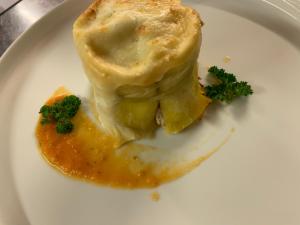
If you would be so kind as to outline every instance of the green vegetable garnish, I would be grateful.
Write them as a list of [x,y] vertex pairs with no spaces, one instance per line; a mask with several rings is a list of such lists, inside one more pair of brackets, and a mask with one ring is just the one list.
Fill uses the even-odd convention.
[[66,133],[70,133],[73,129],[74,125],[72,124],[71,120],[76,114],[78,110],[81,103],[81,100],[77,97],[73,95],[70,95],[59,101],[50,106],[46,105],[42,106],[39,112],[42,116],[41,123],[43,125],[50,123],[56,123],[56,129],[57,133],[66,134]]
[[251,87],[248,83],[244,81],[238,82],[234,74],[228,73],[223,69],[219,69],[218,67],[214,66],[207,71],[211,74],[209,75],[214,75],[217,79],[219,83],[215,85],[207,86],[205,88],[205,92],[208,97],[214,100],[216,100],[228,103],[232,102],[235,98],[242,96],[248,96],[253,94],[253,91]]

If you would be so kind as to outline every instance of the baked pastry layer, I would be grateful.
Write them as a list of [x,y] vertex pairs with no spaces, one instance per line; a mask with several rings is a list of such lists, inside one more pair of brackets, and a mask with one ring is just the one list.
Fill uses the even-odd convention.
[[[205,104],[201,103],[202,98],[208,101],[202,94],[196,77],[197,73],[196,65],[201,43],[201,19],[196,11],[188,7],[181,5],[180,1],[172,0],[97,0],[75,21],[73,29],[74,40],[88,77],[94,90],[94,96],[100,123],[105,131],[113,135],[118,136],[126,141],[131,140],[151,134],[157,126],[156,119],[158,108],[160,108],[166,130],[173,133],[178,132],[186,127],[202,115]],[[194,109],[201,102],[198,110]],[[190,103],[184,104],[188,98]],[[180,113],[178,107],[183,109]]]

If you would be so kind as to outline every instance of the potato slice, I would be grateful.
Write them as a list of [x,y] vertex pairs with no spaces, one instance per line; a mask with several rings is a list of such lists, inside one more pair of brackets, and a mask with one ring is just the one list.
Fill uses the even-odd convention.
[[208,97],[204,96],[203,91],[198,81],[198,71],[197,66],[195,66],[191,75],[187,76],[183,81],[179,83],[175,91],[161,98],[160,103],[161,111],[163,119],[163,126],[165,130],[169,133],[177,133],[181,131],[190,125],[204,114],[205,110],[211,101]]
[[130,128],[134,130],[140,136],[151,135],[157,127],[156,120],[155,120],[159,102],[154,99],[137,99],[125,98],[116,106],[116,117],[119,122],[125,126]]

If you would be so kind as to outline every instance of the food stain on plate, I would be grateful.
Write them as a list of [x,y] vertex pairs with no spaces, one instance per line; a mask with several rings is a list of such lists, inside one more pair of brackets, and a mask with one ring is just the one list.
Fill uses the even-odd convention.
[[151,193],[151,197],[150,195],[152,201],[156,202],[160,201],[161,197],[160,193],[156,191],[155,191]]
[[226,56],[223,58],[223,62],[226,63],[226,64],[231,62],[231,57],[230,56]]
[[[200,156],[194,160],[175,162],[161,161],[158,157],[149,161],[142,156],[149,153],[159,153],[160,149],[149,146],[131,142],[120,147],[120,144],[117,139],[102,132],[85,111],[82,106],[72,120],[74,127],[73,132],[66,134],[59,134],[56,130],[55,124],[49,124],[43,125],[40,118],[36,128],[36,135],[41,153],[48,163],[65,175],[98,184],[119,188],[131,189],[142,188],[154,188],[164,183],[169,182],[183,176],[198,166],[207,159],[226,143],[230,135],[218,146],[205,155]],[[46,105],[51,105],[69,95],[71,93],[60,87],[46,103]]]

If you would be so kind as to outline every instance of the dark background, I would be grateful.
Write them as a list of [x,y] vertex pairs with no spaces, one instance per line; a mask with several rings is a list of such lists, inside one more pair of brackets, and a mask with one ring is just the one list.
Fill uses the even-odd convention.
[[45,14],[56,6],[64,0],[4,0],[0,0],[0,57],[5,51],[12,43],[15,40],[27,29],[35,22]]

